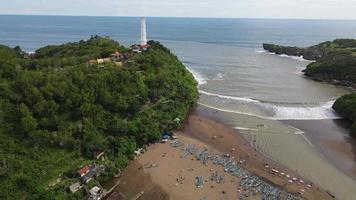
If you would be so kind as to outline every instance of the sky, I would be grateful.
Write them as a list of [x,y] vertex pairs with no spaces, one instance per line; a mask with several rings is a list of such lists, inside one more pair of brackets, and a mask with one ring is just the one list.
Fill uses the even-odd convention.
[[0,0],[0,14],[46,15],[57,15],[102,16],[145,16],[168,17],[199,17],[222,18],[280,18],[325,19],[356,19],[356,0]]

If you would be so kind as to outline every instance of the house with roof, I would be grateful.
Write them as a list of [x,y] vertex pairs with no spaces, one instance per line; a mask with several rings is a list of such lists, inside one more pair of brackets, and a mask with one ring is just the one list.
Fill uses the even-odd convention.
[[94,186],[93,188],[89,190],[90,195],[95,196],[97,196],[100,192],[101,189],[97,186]]
[[83,176],[82,177],[82,181],[85,183],[87,183],[94,178],[100,176],[101,174],[105,169],[105,167],[103,166],[92,165],[91,167],[90,165],[89,172]]
[[73,184],[69,187],[70,192],[74,193],[78,191],[78,190],[82,188],[81,187],[80,183],[77,182]]
[[79,176],[82,177],[86,175],[88,172],[89,174],[90,168],[89,166],[85,166],[81,168],[78,172]]
[[118,51],[116,51],[116,52],[110,55],[111,60],[115,62],[117,62],[123,59],[124,59],[124,54],[123,54]]
[[139,45],[135,44],[136,45],[133,45],[129,48],[133,51],[132,52],[136,53],[140,53],[147,50],[150,46],[147,44],[143,45]]

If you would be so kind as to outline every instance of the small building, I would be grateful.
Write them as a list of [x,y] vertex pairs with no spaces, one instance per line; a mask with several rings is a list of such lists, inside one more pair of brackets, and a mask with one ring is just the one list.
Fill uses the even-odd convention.
[[129,48],[133,51],[132,52],[136,53],[140,53],[147,50],[150,46],[147,44],[145,45],[133,45]]
[[85,166],[79,170],[78,173],[80,176],[81,177],[85,176],[90,170],[89,166]]
[[78,191],[81,187],[80,183],[77,182],[73,184],[69,187],[70,192],[74,193]]
[[140,45],[133,45],[129,48],[133,51],[131,52],[137,53],[141,53],[141,50]]
[[124,55],[118,51],[116,51],[116,52],[110,55],[111,60],[115,61],[119,61],[124,58]]
[[99,166],[93,165],[91,166],[90,167],[89,171],[86,175],[82,176],[82,181],[85,183],[87,183],[94,178],[100,176],[100,175],[104,170],[105,169],[104,166]]
[[93,196],[98,196],[99,195],[101,190],[98,186],[94,186],[93,188],[89,190],[90,195]]
[[150,46],[147,44],[143,45],[140,45],[140,47],[142,51],[146,51]]
[[103,64],[104,63],[104,59],[101,58],[96,60],[98,64]]
[[98,64],[102,64],[107,63],[112,61],[111,58],[98,58],[100,59],[96,59],[96,63]]

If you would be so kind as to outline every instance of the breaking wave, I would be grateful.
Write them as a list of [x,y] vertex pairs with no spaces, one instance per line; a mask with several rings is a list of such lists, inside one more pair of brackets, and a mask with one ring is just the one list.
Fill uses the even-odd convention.
[[274,119],[283,120],[301,120],[322,119],[336,119],[340,118],[335,112],[332,108],[334,101],[330,101],[320,105],[314,106],[282,106],[272,105],[270,104],[266,107],[270,107],[273,111],[274,115],[273,116]]
[[241,127],[235,126],[237,127],[234,127],[234,129],[241,130],[256,131],[259,131],[259,129],[251,128]]
[[[200,93],[208,96],[219,97],[217,98],[232,100],[236,109],[232,110],[227,108],[217,108],[221,106],[214,106],[203,104],[202,105],[218,110],[225,112],[248,115],[266,119],[283,120],[309,120],[332,119],[338,119],[340,118],[332,108],[334,101],[331,101],[317,105],[293,104],[280,104],[267,102],[263,102],[249,98],[245,97],[239,97],[216,94],[200,90]],[[242,111],[238,111],[239,105],[252,108],[257,108],[263,115],[250,112]],[[222,105],[224,102],[222,100]],[[252,109],[250,110],[256,110]]]
[[249,99],[251,98],[239,97],[231,96],[221,95],[213,93],[208,92],[201,90],[198,91],[202,94],[204,94],[209,96],[213,96],[226,99],[230,99],[239,101],[252,102],[258,102],[257,100]]
[[303,61],[312,62],[312,61],[304,59],[303,56],[291,56],[284,54],[279,55],[277,56],[289,58],[296,60]]
[[206,78],[204,77],[200,74],[194,70],[190,68],[185,68],[193,75],[194,79],[198,82],[198,85],[202,85],[207,83]]
[[311,60],[307,60],[302,57],[304,56],[291,56],[284,54],[278,54],[271,52],[268,51],[261,48],[260,49],[256,49],[255,52],[258,53],[270,54],[274,55],[278,55],[279,57],[283,57],[292,59],[300,61],[309,62],[314,62]]
[[233,110],[226,109],[222,108],[220,108],[213,106],[209,105],[199,102],[198,103],[198,104],[206,107],[209,108],[223,112],[230,113],[239,114],[251,116],[265,119],[271,119],[273,118],[269,118],[264,116],[258,115],[251,113],[244,112]]
[[214,80],[224,80],[224,78],[225,74],[219,73],[213,78],[211,79]]

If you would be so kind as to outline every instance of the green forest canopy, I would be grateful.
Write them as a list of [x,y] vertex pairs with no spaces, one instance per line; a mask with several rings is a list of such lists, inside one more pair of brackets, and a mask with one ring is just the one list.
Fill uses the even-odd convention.
[[[135,148],[160,139],[163,130],[174,130],[182,125],[174,118],[184,119],[190,108],[198,99],[197,83],[176,56],[158,42],[149,41],[151,48],[141,54],[134,54],[112,39],[95,36],[88,40],[55,46],[47,46],[38,50],[32,55],[27,55],[18,47],[13,49],[5,46],[0,46],[0,179],[0,199],[75,199],[81,197],[64,192],[72,181],[73,174],[81,165],[91,163],[96,151],[105,151],[108,158],[104,161],[107,168],[105,177],[110,178],[131,159]],[[128,52],[129,58],[120,69],[113,63],[105,63],[103,67],[86,64],[88,60],[107,56],[115,51]],[[61,181],[53,187],[48,186],[59,177]]]

